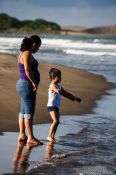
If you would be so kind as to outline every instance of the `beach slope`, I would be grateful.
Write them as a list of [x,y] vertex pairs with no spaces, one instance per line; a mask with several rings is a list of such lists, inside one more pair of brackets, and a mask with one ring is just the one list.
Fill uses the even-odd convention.
[[[39,67],[40,72],[41,76],[41,81],[40,85],[38,89],[37,97],[36,110],[34,121],[35,124],[40,123],[46,123],[50,122],[50,118],[46,108],[48,91],[49,83],[49,78],[48,73],[51,67],[56,67],[62,71],[62,81],[61,83],[64,88],[73,94],[82,98],[82,100],[81,104],[67,100],[63,97],[62,98],[62,104],[60,109],[60,113],[63,115],[71,115],[69,114],[76,115],[90,113],[92,112],[92,107],[95,106],[96,102],[100,97],[106,93],[105,91],[113,86],[111,84],[107,82],[106,82],[104,78],[100,76],[77,69],[73,68],[68,68],[57,65],[44,64],[40,64]],[[11,131],[18,131],[18,114],[20,107],[20,100],[15,88],[17,80],[19,79],[19,74],[16,56],[12,55],[2,54],[0,54],[0,132]]]

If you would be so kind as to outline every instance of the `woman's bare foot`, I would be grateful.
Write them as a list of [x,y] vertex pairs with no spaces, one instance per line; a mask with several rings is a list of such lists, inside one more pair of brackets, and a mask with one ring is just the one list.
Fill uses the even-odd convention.
[[27,141],[27,136],[25,135],[21,136],[19,136],[18,141],[22,141],[23,142]]
[[37,139],[35,138],[34,138],[30,140],[27,140],[27,143],[33,146],[43,145],[43,143]]

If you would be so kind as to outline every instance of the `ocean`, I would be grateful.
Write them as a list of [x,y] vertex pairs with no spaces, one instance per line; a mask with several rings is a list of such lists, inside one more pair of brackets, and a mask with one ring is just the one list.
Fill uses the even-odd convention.
[[[96,105],[93,109],[93,114],[80,115],[76,116],[61,116],[61,128],[58,129],[57,135],[60,139],[60,143],[52,145],[47,145],[48,149],[47,159],[43,162],[35,160],[35,162],[31,161],[31,155],[25,167],[25,171],[27,174],[54,175],[97,175],[116,175],[116,108],[115,110],[116,99],[116,37],[112,36],[56,36],[48,35],[50,36],[43,35],[45,36],[41,36],[42,40],[42,46],[39,51],[35,56],[40,63],[48,63],[59,64],[64,66],[69,67],[79,68],[105,77],[106,81],[114,83],[114,88],[107,91],[107,95],[102,96],[96,103]],[[8,36],[0,35],[0,53],[18,54],[19,47],[21,43],[23,36]],[[35,126],[35,131],[37,131],[38,126]],[[34,157],[34,151],[31,152],[32,156]],[[43,124],[43,128],[49,124]],[[62,126],[65,132],[61,132]]]

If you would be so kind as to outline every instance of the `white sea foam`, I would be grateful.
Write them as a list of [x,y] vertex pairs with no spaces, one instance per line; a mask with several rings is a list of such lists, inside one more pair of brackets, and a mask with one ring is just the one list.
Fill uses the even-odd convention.
[[116,52],[112,53],[114,52],[110,52],[106,51],[108,52],[96,51],[98,52],[94,51],[89,51],[83,50],[69,49],[64,49],[63,52],[67,54],[80,55],[94,56],[102,56],[106,55],[107,57],[107,55],[116,56]]
[[91,49],[115,49],[116,52],[116,45],[114,44],[106,44],[95,42],[93,42],[89,43],[88,41],[84,41],[78,40],[80,41],[76,40],[78,41],[66,39],[43,39],[42,42],[44,46],[46,46],[51,47],[51,46],[55,47],[59,47],[72,48],[76,48]]
[[17,53],[19,49],[19,47],[21,43],[21,38],[7,37],[0,37],[0,52],[3,53],[10,53],[8,54],[12,53],[10,54],[14,53]]
[[[104,52],[108,50],[111,52],[115,52],[116,54],[116,45],[114,44],[108,44],[100,43],[98,39],[94,39],[94,40],[90,42],[89,40],[80,40],[68,39],[62,38],[64,39],[57,38],[51,39],[53,38],[42,38],[42,47],[45,51],[46,48],[57,49],[55,50],[60,49],[78,49],[84,51],[89,49],[90,50],[96,50]],[[7,53],[9,49],[10,51],[14,49],[15,50],[19,50],[19,47],[21,43],[22,38],[10,37],[0,37],[0,52],[2,52],[2,50],[6,50]],[[83,54],[87,54],[88,56],[88,52],[83,52]],[[78,52],[79,54],[79,51]]]
[[[107,169],[105,165],[97,165],[95,166],[91,166],[85,167],[82,169],[81,170],[80,174],[78,175],[113,175],[113,173],[109,170]],[[77,174],[79,171],[79,169],[77,169]]]
[[52,159],[60,159],[70,156],[75,156],[80,155],[84,153],[89,152],[94,150],[94,152],[97,148],[97,146],[95,145],[91,146],[93,145],[89,146],[91,147],[87,147],[80,150],[70,151],[66,153],[58,154],[53,155],[51,158]]
[[0,45],[5,47],[5,46],[9,47],[13,47],[18,46],[21,44],[21,38],[7,37],[9,38],[5,37],[0,37]]

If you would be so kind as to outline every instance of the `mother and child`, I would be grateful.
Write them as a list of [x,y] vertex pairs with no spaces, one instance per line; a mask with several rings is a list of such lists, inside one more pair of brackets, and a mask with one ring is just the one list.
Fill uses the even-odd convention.
[[[40,74],[38,69],[38,65],[39,65],[37,61],[34,57],[33,54],[37,52],[39,49],[41,45],[41,40],[39,36],[37,35],[33,35],[29,37],[25,37],[22,41],[20,49],[20,53],[18,57],[18,64],[20,75],[20,79],[17,81],[16,86],[16,90],[19,94],[21,103],[20,104],[20,110],[18,119],[19,129],[19,134],[18,141],[23,141],[34,146],[40,145],[44,144],[41,141],[34,137],[33,130],[33,119],[35,110],[36,100],[36,96],[38,88],[40,81]],[[76,101],[81,102],[81,99],[73,95],[65,90],[64,89],[60,84],[61,80],[61,71],[55,68],[53,68],[49,71],[50,81],[51,81],[48,92],[48,99],[47,108],[50,115],[53,121],[50,127],[49,133],[47,139],[49,141],[56,142],[55,138],[55,134],[59,123],[59,110],[61,98],[61,96],[63,96],[73,101]]]

